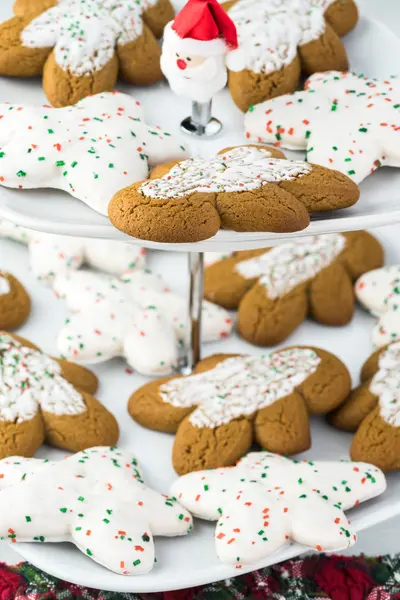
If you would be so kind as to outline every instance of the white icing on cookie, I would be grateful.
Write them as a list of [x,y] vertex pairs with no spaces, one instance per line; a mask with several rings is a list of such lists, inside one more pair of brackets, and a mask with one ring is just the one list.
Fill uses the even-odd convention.
[[163,401],[177,407],[199,406],[188,419],[196,427],[218,427],[240,417],[253,415],[256,411],[271,405],[280,399],[288,395],[310,375],[315,372],[320,362],[317,352],[306,348],[294,348],[263,356],[245,356],[229,358],[217,364],[215,368],[200,374],[191,375],[184,378],[174,379],[160,386],[160,395]]
[[113,57],[117,45],[124,45],[134,41],[142,35],[143,29],[142,13],[156,4],[157,0],[90,0],[59,0],[56,6],[49,9],[30,22],[22,32],[21,39],[23,46],[33,48],[54,47],[54,54],[57,64],[65,71],[78,76],[89,75],[102,69]]
[[44,411],[57,415],[77,415],[86,411],[86,406],[80,394],[61,375],[61,368],[58,363],[42,353],[23,346],[10,336],[5,334],[0,336],[0,420],[20,423],[32,419],[41,407]]
[[130,96],[116,92],[99,94],[84,99],[74,106],[58,109],[47,107],[0,104],[1,131],[0,136],[0,163],[1,185],[8,187],[22,189],[53,188],[62,190],[81,200],[100,213],[106,215],[109,202],[117,191],[133,183],[148,178],[150,167],[166,161],[186,158],[187,154],[183,146],[168,133],[157,127],[152,128],[145,123],[140,103]]
[[235,23],[238,35],[239,49],[227,55],[227,64],[230,70],[237,71],[248,69],[254,72],[269,74],[279,70],[292,62],[296,56],[298,46],[318,39],[325,31],[324,11],[335,0],[271,0],[239,0],[229,11],[229,15]]
[[7,278],[1,275],[1,272],[0,274],[0,296],[9,294],[11,290],[10,284]]
[[379,495],[386,490],[385,477],[379,469],[365,463],[343,462],[296,461],[266,452],[249,454],[234,467],[195,472],[182,476],[172,485],[171,494],[196,517],[207,520],[218,521],[215,530],[216,552],[221,561],[239,568],[243,565],[255,563],[272,554],[292,540],[318,551],[338,551],[353,545],[357,537],[343,511]]
[[143,196],[158,199],[166,199],[184,196],[199,192],[239,192],[258,188],[269,183],[292,180],[305,175],[311,171],[311,166],[302,161],[293,161],[282,159],[271,158],[268,150],[247,146],[243,146],[232,149],[225,154],[208,159],[189,159],[174,166],[167,174],[160,178],[147,181],[139,187],[139,191]]
[[[124,356],[130,366],[141,373],[149,375],[170,373],[178,359],[179,348],[185,345],[187,340],[187,311],[185,299],[170,292],[163,281],[149,272],[138,269],[125,273],[120,279],[89,272],[77,272],[56,277],[54,285],[55,294],[66,300],[69,310],[75,313],[68,320],[58,337],[58,348],[61,354],[78,362],[90,363],[103,362],[117,356]],[[202,314],[202,329],[204,341],[214,341],[227,337],[232,330],[232,320],[226,311],[204,300]]]
[[280,147],[307,151],[307,158],[310,162],[341,171],[358,183],[381,166],[400,167],[400,78],[390,78],[381,81],[370,79],[361,75],[331,71],[323,74],[316,74],[307,79],[305,91],[278,97],[251,107],[245,118],[246,137],[251,140],[273,144]]
[[339,234],[330,234],[325,235],[302,238],[295,242],[276,246],[266,253],[256,257],[237,263],[235,269],[245,279],[260,277],[259,283],[266,287],[266,292],[270,298],[276,298],[288,293],[299,284],[310,279],[316,275],[323,269],[332,263],[335,258],[342,252],[346,244],[345,236]]
[[399,368],[400,362],[400,342],[396,342],[389,345],[387,349],[383,351],[379,358],[379,369],[372,379],[370,386],[370,391],[379,397],[379,410],[381,418],[392,426],[396,427],[400,427],[400,372]]
[[58,462],[34,461],[24,461],[23,465],[29,475],[25,478],[20,476],[22,471],[19,457],[13,457],[0,461],[0,472],[6,474],[0,480],[0,538],[13,542],[71,542],[87,556],[109,569],[119,574],[128,575],[147,573],[153,568],[155,560],[153,535],[176,536],[187,534],[192,528],[192,516],[173,499],[144,485],[137,459],[129,452],[107,447],[97,447],[78,453]]

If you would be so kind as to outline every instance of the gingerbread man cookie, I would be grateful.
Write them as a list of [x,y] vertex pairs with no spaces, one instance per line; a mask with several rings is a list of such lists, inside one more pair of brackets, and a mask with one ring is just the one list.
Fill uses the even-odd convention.
[[388,344],[400,338],[400,265],[392,265],[371,271],[365,274],[358,279],[355,285],[355,293],[358,300],[363,307],[370,311],[373,316],[378,317],[372,332],[372,340],[374,348],[379,348]]
[[154,536],[178,536],[187,534],[192,529],[192,517],[177,501],[146,486],[143,481],[138,461],[131,452],[112,447],[94,447],[57,462],[34,459],[26,459],[16,456],[0,461],[0,538],[14,543],[21,542],[53,543],[70,542],[88,557],[112,571],[122,575],[137,575],[149,572],[153,568],[155,561]]
[[[73,312],[58,335],[58,350],[63,357],[84,363],[91,364],[106,361],[117,356],[123,356],[132,368],[145,375],[168,375],[177,365],[180,350],[187,342],[187,308],[184,298],[171,292],[162,279],[147,271],[137,269],[125,274],[119,279],[85,271],[56,276],[54,284],[54,292],[60,297],[66,300],[68,308]],[[228,312],[204,300],[202,307],[202,326],[203,342],[211,342],[226,338],[230,334],[232,327],[232,320]]]
[[350,392],[351,385],[348,371],[341,361],[333,355],[323,350],[303,347],[294,347],[261,356],[214,355],[199,362],[193,375],[171,378],[149,383],[138,389],[130,398],[128,409],[135,421],[148,428],[176,434],[172,458],[176,473],[181,474],[206,468],[213,468],[232,465],[248,451],[254,441],[262,447],[281,454],[292,454],[306,450],[310,447],[309,413],[321,414],[326,413],[341,404]]
[[114,417],[93,395],[97,389],[97,379],[90,371],[72,363],[52,358],[41,352],[37,347],[23,339],[6,333],[0,333],[0,457],[6,457],[14,454],[31,457],[45,441],[52,446],[73,451],[78,451],[97,444],[113,444],[117,442],[119,434],[118,425]]
[[0,330],[12,330],[17,328],[23,324],[28,317],[31,311],[31,302],[30,297],[22,284],[11,274],[0,270]]
[[298,461],[265,452],[253,452],[244,457],[235,467],[201,471],[184,475],[172,485],[171,494],[196,517],[209,521],[217,521],[215,532],[215,542],[216,552],[220,560],[239,569],[243,566],[256,563],[276,552],[291,540],[318,552],[340,551],[351,546],[356,542],[356,535],[344,511],[383,493],[386,488],[385,477],[380,470],[364,463],[346,462]]
[[207,159],[189,159],[177,164],[164,174],[144,182],[135,184],[117,192],[109,205],[109,218],[116,228],[134,237],[159,242],[174,243],[195,242],[212,237],[221,227],[237,231],[256,231],[289,232],[303,230],[310,222],[309,212],[332,210],[353,205],[359,199],[359,189],[349,178],[336,172],[301,161],[286,160],[282,154],[274,150],[255,146],[240,146],[221,151],[216,157]]
[[84,97],[101,92],[113,90],[119,73],[129,83],[140,85],[152,84],[163,78],[160,68],[160,49],[156,38],[161,36],[164,27],[173,16],[174,12],[169,0],[120,0],[116,3],[112,0],[47,0],[16,0],[14,7],[15,17],[0,25],[0,75],[21,77],[43,75],[43,88],[50,102],[57,108],[74,104]]
[[56,276],[60,274],[67,274],[76,270],[83,266],[87,266],[115,275],[121,275],[127,271],[136,268],[144,268],[146,263],[146,250],[134,244],[120,241],[73,237],[37,232],[21,227],[0,219],[0,236],[28,245],[29,253],[30,267],[39,281],[46,284],[52,284]]
[[378,241],[367,232],[361,231],[341,234],[331,234],[307,237],[269,249],[236,252],[227,258],[218,259],[205,269],[205,298],[226,308],[238,310],[238,331],[243,338],[252,343],[262,346],[272,346],[284,340],[309,316],[319,323],[329,325],[344,325],[352,319],[354,308],[353,281],[363,273],[383,264],[383,250]]
[[312,163],[335,169],[345,174],[357,183],[382,166],[398,167],[400,163],[399,135],[400,127],[400,78],[390,77],[384,80],[370,79],[364,76],[346,72],[331,71],[326,73],[317,73],[307,80],[304,91],[272,99],[255,106],[251,106],[245,118],[246,138],[259,142],[272,143],[277,147],[299,150],[306,150],[308,159]]
[[353,460],[364,460],[376,465],[384,471],[391,471],[400,469],[400,342],[397,341],[375,352],[365,363],[361,372],[361,385],[354,389],[344,404],[340,406],[329,416],[329,420],[334,426],[347,431],[355,431],[350,453]]
[[0,114],[2,129],[0,144],[0,184],[7,187],[21,189],[53,188],[62,190],[81,200],[101,214],[107,214],[107,206],[114,193],[124,186],[147,178],[151,167],[169,160],[186,158],[187,154],[181,143],[168,133],[146,124],[140,103],[130,96],[118,93],[104,93],[90,97],[71,107],[60,109],[42,106],[0,104]]
[[301,72],[306,75],[331,69],[348,70],[348,59],[343,45],[339,37],[344,35],[354,28],[358,18],[357,7],[353,0],[269,0],[231,0],[224,4],[236,26],[238,35],[239,49],[228,54],[227,63],[229,70],[229,87],[233,100],[245,112],[249,106],[280,95],[295,91],[299,83]]

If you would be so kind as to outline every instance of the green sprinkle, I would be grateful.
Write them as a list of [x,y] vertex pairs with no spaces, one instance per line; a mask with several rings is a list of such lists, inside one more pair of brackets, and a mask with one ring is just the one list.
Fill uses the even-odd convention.
[[88,556],[92,556],[93,554],[91,550],[90,549],[86,549],[86,552]]
[[30,516],[25,516],[26,522],[31,522],[31,520],[32,520]]
[[15,174],[19,177],[25,177],[27,173],[22,170],[19,171]]
[[58,167],[65,166],[65,162],[61,160],[57,161],[56,162],[56,166]]
[[59,509],[60,511],[61,512],[65,514],[67,512],[67,508],[63,507],[65,508],[61,508]]
[[137,566],[142,563],[141,562],[139,559],[138,559],[133,562],[133,566]]

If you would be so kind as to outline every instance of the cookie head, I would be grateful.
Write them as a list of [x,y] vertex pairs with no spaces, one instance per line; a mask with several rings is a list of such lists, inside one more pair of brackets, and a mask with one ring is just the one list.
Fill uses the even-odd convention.
[[21,283],[14,277],[8,273],[0,271],[0,330],[12,330],[17,328],[23,324],[30,314],[31,308],[31,301],[27,292]]
[[308,449],[310,442],[308,412],[323,413],[343,402],[350,390],[350,378],[343,364],[333,355],[317,349],[293,347],[264,356],[238,356],[216,355],[200,362],[194,375],[149,383],[135,392],[130,399],[128,408],[132,417],[143,426],[176,434],[173,450],[173,462],[175,470],[180,474],[201,469],[232,465],[248,451],[254,441],[266,449],[284,454],[291,454]]

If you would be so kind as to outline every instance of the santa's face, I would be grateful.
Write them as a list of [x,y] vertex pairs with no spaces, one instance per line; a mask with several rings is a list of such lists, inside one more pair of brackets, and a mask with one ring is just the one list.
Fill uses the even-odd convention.
[[180,54],[176,52],[176,64],[179,69],[183,71],[187,69],[191,69],[196,68],[202,65],[206,60],[206,58],[202,56],[190,55],[186,55]]

